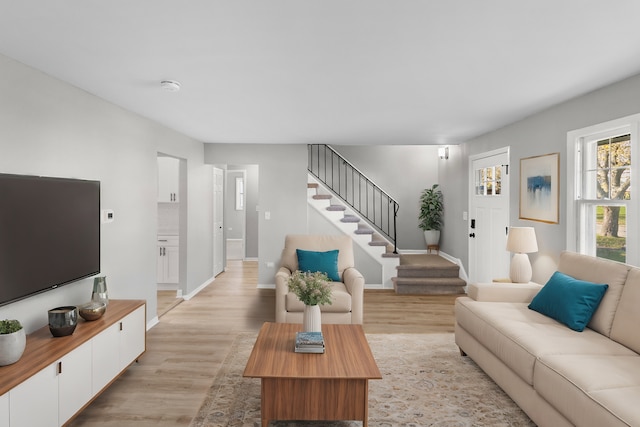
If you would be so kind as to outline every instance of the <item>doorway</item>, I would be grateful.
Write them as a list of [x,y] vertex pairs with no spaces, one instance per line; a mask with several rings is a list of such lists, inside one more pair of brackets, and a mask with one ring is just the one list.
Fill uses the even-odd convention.
[[507,147],[469,157],[469,205],[470,209],[469,228],[469,276],[470,282],[491,282],[495,279],[508,278],[510,254],[506,250],[506,241],[509,223],[509,202],[510,198],[509,173],[509,148]]
[[158,185],[157,196],[158,221],[156,254],[157,262],[157,314],[159,318],[182,301],[182,290],[181,285],[185,270],[186,248],[185,239],[181,238],[184,232],[185,224],[182,219],[186,217],[187,186],[186,181],[186,160],[170,156],[159,152],[157,158],[158,171],[157,180]]
[[254,164],[239,165],[235,164],[226,166],[225,177],[224,194],[224,233],[225,259],[232,260],[258,260],[258,231],[259,215],[258,210],[259,166]]

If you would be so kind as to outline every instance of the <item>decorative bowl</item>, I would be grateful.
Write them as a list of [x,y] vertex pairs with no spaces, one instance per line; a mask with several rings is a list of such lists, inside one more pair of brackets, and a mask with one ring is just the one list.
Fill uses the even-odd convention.
[[98,319],[103,316],[106,310],[107,305],[103,302],[99,301],[92,301],[79,306],[79,312],[80,316],[87,321],[93,321]]
[[72,335],[77,325],[78,310],[76,306],[65,306],[52,309],[48,311],[49,329],[54,337],[60,337]]

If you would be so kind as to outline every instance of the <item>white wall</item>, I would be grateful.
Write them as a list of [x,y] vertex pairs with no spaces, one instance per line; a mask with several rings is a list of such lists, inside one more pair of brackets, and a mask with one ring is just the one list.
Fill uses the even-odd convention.
[[[258,284],[274,284],[286,233],[295,233],[303,234],[307,232],[307,149],[306,145],[289,145],[271,144],[265,145],[243,144],[205,144],[205,159],[207,163],[214,165],[250,164],[258,166],[259,173],[258,206],[259,215],[258,226],[258,256],[259,260],[258,277]],[[267,267],[266,262],[274,262],[274,267]],[[265,212],[269,212],[270,219],[265,219]]]
[[[338,145],[331,146],[400,204],[397,221],[398,237],[398,249],[403,250],[411,249],[422,250],[427,249],[423,233],[418,227],[419,203],[419,197],[423,189],[427,188],[438,182],[438,165],[437,146],[427,145],[369,146],[352,145],[352,146]],[[445,222],[444,229],[449,227]]]
[[[460,224],[459,231],[453,236],[446,234],[445,251],[463,260],[468,267],[468,232],[466,222],[461,221],[461,206],[468,210],[468,156],[507,146],[511,146],[510,186],[511,190],[510,211],[510,223],[514,226],[533,226],[536,231],[539,249],[538,253],[529,255],[533,266],[533,280],[544,284],[556,267],[560,252],[567,247],[565,240],[567,223],[566,212],[566,142],[567,132],[640,112],[640,74],[558,105],[503,128],[474,139],[456,148],[454,162],[449,160],[446,167],[441,167],[439,180],[443,188],[445,200],[450,200],[458,194],[463,200],[462,204],[456,204],[454,209],[447,208],[445,212],[445,222]],[[560,152],[560,224],[548,224],[539,222],[519,220],[519,163],[521,158],[552,153]]]
[[[188,245],[189,250],[188,287],[194,288],[212,276],[210,208],[211,192],[210,167],[203,163],[203,145],[186,137],[10,59],[0,54],[0,172],[94,179],[101,181],[101,207],[115,210],[115,221],[101,228],[101,274],[106,275],[110,298],[147,299],[147,320],[153,319],[156,312],[157,155],[159,151],[186,159],[188,166]],[[28,333],[47,324],[47,310],[62,305],[76,305],[90,300],[93,279],[86,279],[0,308],[0,318],[16,318],[23,322]]]

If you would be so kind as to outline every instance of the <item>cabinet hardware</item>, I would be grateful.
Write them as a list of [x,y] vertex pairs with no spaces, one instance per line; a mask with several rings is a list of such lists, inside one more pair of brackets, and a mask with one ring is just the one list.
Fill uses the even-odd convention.
[[62,373],[62,361],[59,361],[57,365],[57,375],[61,375]]

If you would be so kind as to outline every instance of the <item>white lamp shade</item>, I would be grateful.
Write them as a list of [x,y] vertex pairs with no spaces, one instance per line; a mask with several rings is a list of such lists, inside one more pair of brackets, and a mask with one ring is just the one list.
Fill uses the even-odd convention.
[[534,227],[511,227],[508,235],[506,247],[507,251],[518,253],[530,253],[537,252],[538,250],[537,242]]

